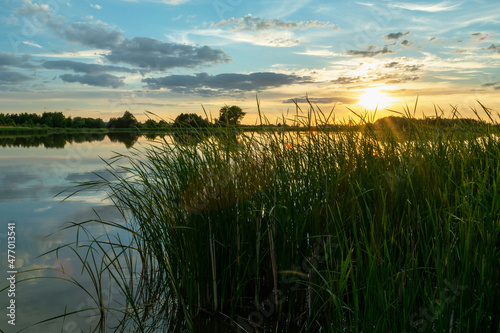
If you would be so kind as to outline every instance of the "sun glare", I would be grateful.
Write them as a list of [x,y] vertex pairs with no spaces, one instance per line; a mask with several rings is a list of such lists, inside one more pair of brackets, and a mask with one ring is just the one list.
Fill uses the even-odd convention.
[[369,110],[375,110],[376,108],[379,110],[383,109],[391,105],[394,100],[395,99],[391,97],[377,89],[367,89],[361,94],[359,98],[358,105],[359,105]]

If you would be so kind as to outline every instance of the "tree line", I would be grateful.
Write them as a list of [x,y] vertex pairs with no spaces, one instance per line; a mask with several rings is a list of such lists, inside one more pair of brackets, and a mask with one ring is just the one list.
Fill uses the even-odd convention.
[[203,118],[195,113],[182,113],[175,118],[174,122],[171,125],[164,120],[157,121],[151,118],[142,123],[137,120],[133,114],[126,110],[121,117],[112,118],[106,123],[101,118],[79,117],[67,117],[61,112],[45,112],[41,115],[33,113],[7,114],[0,114],[0,126],[7,127],[37,127],[60,128],[106,128],[110,129],[125,128],[144,128],[148,129],[172,127],[177,128],[188,127],[205,128],[217,126],[239,125],[245,114],[240,107],[234,105],[232,106],[224,106],[219,111],[219,117],[211,121],[207,118]]
[[0,126],[35,127],[62,128],[103,128],[107,126],[101,118],[81,117],[67,117],[61,112],[45,112],[41,115],[33,113],[7,114],[0,114]]

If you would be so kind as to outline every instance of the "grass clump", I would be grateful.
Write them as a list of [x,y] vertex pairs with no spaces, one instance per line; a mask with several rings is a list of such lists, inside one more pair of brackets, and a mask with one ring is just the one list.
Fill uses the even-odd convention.
[[[270,131],[237,133],[237,128],[226,128],[226,134],[211,135],[195,131],[198,138],[193,144],[165,140],[107,162],[111,177],[82,186],[104,188],[128,218],[127,226],[118,226],[131,234],[132,242],[126,245],[108,241],[106,247],[126,247],[127,251],[115,251],[108,258],[112,263],[116,254],[127,253],[126,261],[137,268],[107,265],[111,275],[114,270],[134,271],[133,278],[119,278],[130,311],[120,310],[129,319],[121,322],[120,328],[153,331],[170,319],[172,309],[181,310],[186,327],[192,330],[205,314],[223,318],[236,330],[251,332],[257,331],[360,332],[379,331],[404,332],[456,332],[497,331],[500,327],[497,311],[500,305],[500,142],[496,124],[458,121],[452,126],[439,126],[439,117],[424,122],[413,119],[413,113],[406,109],[404,128],[386,121],[382,127],[372,124],[364,114],[358,124],[341,132],[329,132],[326,126],[333,117],[312,106],[304,113],[297,104],[297,116],[282,120],[306,131]],[[484,108],[489,117],[492,110]]]

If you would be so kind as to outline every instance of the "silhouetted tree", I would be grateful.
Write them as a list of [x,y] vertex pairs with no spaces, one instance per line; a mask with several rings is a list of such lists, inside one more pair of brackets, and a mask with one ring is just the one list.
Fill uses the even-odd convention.
[[209,121],[202,118],[198,115],[194,113],[188,114],[181,113],[179,116],[177,116],[174,122],[174,127],[194,127],[196,128],[207,127],[211,124],[208,122]]
[[234,105],[230,107],[226,106],[222,107],[219,112],[219,118],[217,121],[219,125],[224,126],[228,124],[234,126],[239,125],[241,120],[245,116],[246,112],[243,112],[241,108],[235,105]]
[[107,124],[107,128],[134,128],[139,126],[139,122],[136,119],[129,111],[125,111],[125,112],[121,118],[111,118]]

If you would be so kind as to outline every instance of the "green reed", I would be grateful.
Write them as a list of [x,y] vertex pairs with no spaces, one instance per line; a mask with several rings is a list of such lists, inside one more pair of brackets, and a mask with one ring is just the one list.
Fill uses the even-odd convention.
[[[425,122],[414,119],[415,110],[404,109],[405,126],[375,126],[369,114],[359,116],[358,125],[337,132],[326,125],[334,118],[334,110],[326,114],[310,103],[306,112],[297,105],[295,116],[283,116],[282,122],[303,130],[289,131],[282,129],[246,133],[227,127],[214,135],[191,128],[193,140],[160,141],[106,162],[111,178],[82,184],[80,189],[97,188],[106,191],[127,219],[126,225],[112,224],[130,234],[131,242],[93,239],[88,251],[99,253],[106,264],[99,266],[93,257],[94,268],[119,284],[126,301],[117,312],[123,316],[119,327],[124,330],[153,331],[170,320],[174,309],[182,313],[185,326],[193,331],[199,317],[207,313],[226,320],[240,331],[255,332],[262,325],[313,332],[427,332],[499,331],[500,284],[500,143],[498,128],[491,111],[482,105],[480,110],[490,122],[461,123],[456,108],[452,108],[454,127],[440,126],[440,115]],[[96,307],[107,313],[112,311],[96,298]],[[267,120],[258,110],[262,126]],[[84,264],[91,259],[81,256]]]

